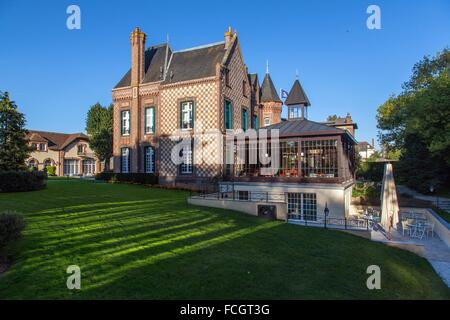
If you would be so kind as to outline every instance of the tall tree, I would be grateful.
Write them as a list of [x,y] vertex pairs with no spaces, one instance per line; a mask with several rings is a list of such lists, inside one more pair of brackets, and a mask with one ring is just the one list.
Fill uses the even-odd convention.
[[109,170],[109,163],[112,156],[113,142],[113,106],[111,103],[109,107],[104,107],[99,103],[97,103],[91,107],[88,112],[86,122],[86,130],[90,138],[90,145],[97,157],[101,161],[105,161],[105,165],[104,169],[105,171]]
[[19,112],[16,104],[14,101],[10,100],[8,92],[4,93],[0,92],[0,171],[5,171],[9,170],[14,171],[24,170],[26,168],[25,161],[28,157],[31,150],[27,143],[26,136],[27,132],[25,128],[25,118],[23,114]]
[[450,152],[450,51],[445,49],[434,57],[426,57],[414,66],[411,79],[404,83],[402,93],[397,96],[392,96],[382,105],[378,109],[377,117],[381,143],[387,152],[400,152],[399,173],[405,173],[406,183],[424,191],[429,184],[441,184],[450,185],[450,157],[447,156]]

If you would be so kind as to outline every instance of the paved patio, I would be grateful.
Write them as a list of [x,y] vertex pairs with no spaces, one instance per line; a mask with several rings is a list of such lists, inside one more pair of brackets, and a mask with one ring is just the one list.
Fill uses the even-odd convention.
[[407,235],[403,236],[401,232],[394,230],[391,235],[391,240],[387,239],[385,232],[380,227],[379,229],[371,231],[371,239],[374,241],[383,242],[390,246],[401,248],[415,253],[427,259],[446,284],[450,287],[450,249],[435,233],[434,237],[425,238],[421,239],[411,238]]

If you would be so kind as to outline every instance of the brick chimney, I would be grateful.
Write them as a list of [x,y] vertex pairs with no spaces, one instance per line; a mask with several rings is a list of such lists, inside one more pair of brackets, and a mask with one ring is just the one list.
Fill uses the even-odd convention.
[[231,43],[231,39],[232,41],[233,34],[231,26],[229,26],[228,30],[224,33],[225,43],[225,49],[229,49],[228,48]]
[[146,34],[141,31],[139,27],[136,27],[131,33],[130,37],[131,49],[131,86],[134,87],[139,85],[142,80],[144,76],[145,60],[145,48]]
[[352,119],[350,113],[349,114],[348,111],[345,119],[345,123],[352,123]]

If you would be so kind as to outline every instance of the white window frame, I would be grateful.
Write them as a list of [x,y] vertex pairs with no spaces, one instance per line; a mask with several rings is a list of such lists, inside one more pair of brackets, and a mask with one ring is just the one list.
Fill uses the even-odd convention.
[[130,171],[130,148],[126,147],[122,148],[121,149],[121,173],[129,173]]
[[156,121],[155,116],[155,108],[153,107],[146,107],[144,113],[145,111],[145,121],[144,126],[145,126],[144,130],[145,134],[154,134],[155,132],[155,125]]
[[[286,194],[286,205],[287,213],[288,215],[292,214],[297,215],[299,216],[299,220],[303,221],[307,220],[308,221],[317,221],[317,194],[313,193],[290,192]],[[315,216],[315,220],[309,219],[305,219],[305,213],[306,209],[304,205],[305,205],[305,201],[312,196],[315,200]],[[289,201],[290,199],[289,195],[292,195],[294,199],[294,203],[291,203],[291,207]],[[294,209],[292,207],[295,207],[295,211],[291,212],[290,213],[290,209]]]
[[63,170],[64,176],[72,176],[77,175],[79,174],[78,169],[78,160],[74,159],[64,159],[63,166]]
[[299,106],[293,106],[289,108],[289,119],[300,119],[301,117],[301,107]]
[[155,156],[155,151],[153,147],[151,146],[147,146],[145,149],[145,172],[148,173],[154,173],[155,171],[155,165],[154,161],[155,159],[154,154]]
[[122,110],[121,113],[121,135],[124,136],[129,136],[130,134],[130,110]]
[[193,172],[193,155],[192,148],[190,144],[183,146],[182,153],[183,161],[180,166],[180,173],[183,174],[192,174]]
[[270,118],[269,117],[265,117],[264,120],[264,126],[269,126],[270,124]]
[[[180,110],[181,114],[181,121],[180,125],[182,130],[189,130],[193,129],[190,124],[193,124],[193,118],[194,102],[192,101],[183,101],[185,102],[181,102]],[[188,117],[187,122],[186,120],[186,116]],[[187,123],[187,126],[184,125]]]

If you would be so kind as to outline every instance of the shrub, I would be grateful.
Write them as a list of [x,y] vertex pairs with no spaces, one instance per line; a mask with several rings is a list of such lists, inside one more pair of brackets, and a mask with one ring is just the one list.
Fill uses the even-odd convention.
[[21,171],[4,171],[0,173],[0,192],[14,192],[31,191],[44,189],[46,187],[47,179],[47,175],[45,172],[33,171],[35,172]]
[[4,246],[11,241],[16,239],[20,237],[21,233],[25,226],[25,223],[22,216],[15,212],[9,211],[5,211],[7,212],[0,213],[0,248]]
[[56,166],[47,166],[46,169],[48,175],[51,176],[55,176],[56,174]]
[[158,175],[154,174],[142,173],[122,173],[104,172],[96,174],[95,179],[98,180],[102,180],[114,183],[115,182],[137,183],[138,184],[149,184],[153,185],[158,183]]
[[365,161],[361,161],[358,168],[357,167],[356,173],[357,179],[362,179],[379,182],[382,181],[383,176],[384,172],[384,165],[386,165],[382,162]]

